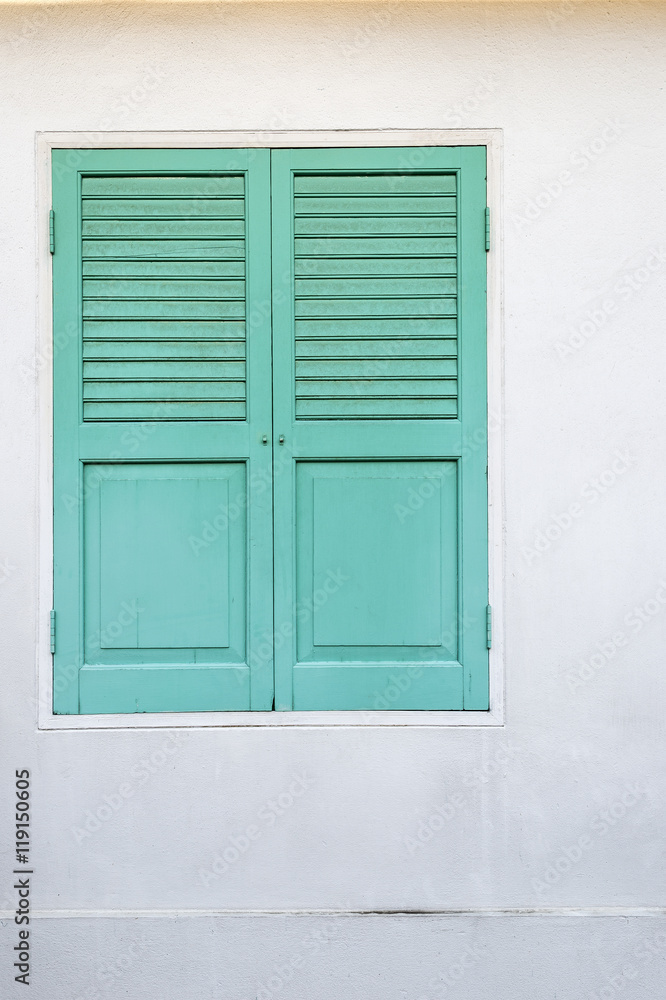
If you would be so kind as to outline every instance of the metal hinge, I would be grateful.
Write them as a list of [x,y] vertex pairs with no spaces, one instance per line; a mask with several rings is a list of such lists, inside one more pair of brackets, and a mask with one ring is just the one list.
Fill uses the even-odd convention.
[[54,211],[52,208],[49,213],[49,245],[50,253],[53,254],[55,249],[54,226]]
[[487,648],[490,649],[492,645],[492,609],[490,605],[487,605],[486,614],[486,626]]
[[50,652],[55,654],[56,644],[56,614],[55,610],[50,610]]
[[488,251],[490,250],[490,211],[489,207],[486,207],[485,212],[485,250]]

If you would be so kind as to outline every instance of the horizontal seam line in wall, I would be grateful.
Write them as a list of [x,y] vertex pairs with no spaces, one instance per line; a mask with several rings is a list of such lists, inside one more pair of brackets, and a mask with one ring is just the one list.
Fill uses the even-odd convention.
[[[30,916],[36,919],[78,919],[89,918],[112,919],[138,918],[157,919],[186,917],[307,916],[333,916],[346,917],[379,916],[396,917],[445,916],[476,917],[519,917],[532,916],[555,917],[646,917],[661,918],[666,917],[666,907],[600,907],[503,908],[399,909],[176,909],[55,910],[33,910]],[[15,911],[0,911],[0,920],[13,918]]]

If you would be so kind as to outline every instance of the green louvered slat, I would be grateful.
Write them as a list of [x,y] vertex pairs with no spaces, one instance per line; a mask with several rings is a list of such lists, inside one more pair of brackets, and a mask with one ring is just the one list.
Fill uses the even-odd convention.
[[198,401],[245,400],[245,381],[207,381],[197,380],[195,386],[189,381],[171,379],[162,381],[117,382],[100,380],[86,383],[84,387],[84,401],[108,401],[112,402],[151,401]]
[[[369,338],[352,340],[347,338],[344,347],[347,358],[360,358],[378,360],[400,358],[413,358],[418,357],[432,359],[447,357],[456,357],[457,346],[455,340],[434,337],[426,339],[407,338],[403,336],[390,339]],[[335,339],[303,339],[295,338],[295,354],[296,360],[311,358],[325,358],[337,360],[340,342]]]
[[[456,251],[456,237],[404,235],[399,240],[392,236],[365,236],[361,234],[355,237],[341,236],[327,237],[298,235],[295,240],[295,251],[297,256],[314,257],[338,256],[343,257],[371,257],[400,258],[407,255],[416,257],[454,255]],[[395,264],[388,263],[389,273],[394,273]]]
[[301,419],[357,419],[364,418],[385,419],[397,417],[404,418],[451,418],[456,416],[456,399],[436,399],[400,398],[393,396],[380,398],[355,398],[350,395],[342,398],[299,399],[297,417]]
[[209,301],[200,299],[171,300],[167,299],[123,299],[107,300],[90,298],[84,300],[84,318],[122,318],[132,320],[168,318],[173,320],[180,319],[239,319],[245,316],[245,305],[243,301],[232,300],[228,301],[222,300]]
[[429,215],[436,213],[443,215],[456,215],[456,196],[439,197],[435,195],[429,197],[421,193],[405,196],[396,195],[382,196],[364,196],[360,195],[348,197],[341,195],[328,197],[298,196],[294,198],[294,211],[295,217],[306,215],[365,215],[384,214],[413,216],[418,213]]
[[346,319],[327,319],[295,320],[295,335],[298,340],[325,338],[345,339],[370,338],[392,336],[423,337],[438,336],[456,338],[457,323],[455,318],[431,318],[427,317],[409,318],[401,317],[397,319],[386,317],[374,319],[353,317]]
[[299,379],[297,374],[297,389],[300,399],[326,399],[362,397],[400,398],[405,397],[438,399],[436,398],[456,398],[457,384],[455,379],[408,378],[383,372],[372,379]]
[[434,379],[439,378],[455,378],[457,365],[456,359],[434,359],[430,357],[413,359],[398,359],[388,356],[367,360],[356,357],[343,357],[338,356],[335,360],[306,359],[297,361],[295,368],[296,378],[334,378],[346,380],[382,378],[391,375],[395,378],[421,377]]
[[456,275],[456,256],[416,256],[406,257],[392,256],[390,260],[380,257],[364,257],[357,255],[353,257],[328,257],[323,254],[317,257],[309,258],[301,257],[294,260],[294,272],[296,277],[325,277],[348,276],[354,278],[377,276],[381,278],[392,277],[402,278],[408,276],[433,276]]
[[170,379],[208,380],[212,378],[226,379],[224,378],[243,379],[245,374],[245,361],[239,361],[137,361],[116,360],[95,362],[84,361],[83,370],[84,383],[91,380],[106,380],[113,379],[121,382],[141,380]]
[[424,213],[420,216],[387,215],[378,216],[334,216],[330,215],[295,217],[295,235],[300,236],[329,236],[333,237],[350,236],[370,237],[392,235],[405,236],[450,235],[456,232],[456,222],[455,217],[428,214]]
[[170,318],[166,320],[146,320],[130,325],[125,319],[115,320],[89,319],[84,321],[83,326],[84,343],[101,339],[118,340],[144,340],[185,341],[229,339],[245,341],[245,322],[237,320],[218,321],[198,320],[176,320]]
[[297,298],[295,315],[297,319],[309,317],[320,317],[343,318],[347,316],[359,316],[371,318],[386,316],[386,318],[432,316],[456,316],[456,303],[454,297],[402,298],[387,297],[381,298],[351,299]]
[[245,269],[243,260],[183,260],[173,261],[169,259],[141,259],[131,258],[126,260],[110,259],[84,259],[82,272],[84,279],[89,277],[102,278],[147,277],[184,279],[190,277],[201,280],[215,278],[243,278]]
[[310,298],[355,297],[370,299],[380,296],[384,298],[395,298],[424,296],[435,297],[444,295],[455,296],[457,292],[456,278],[435,276],[427,278],[413,277],[406,278],[398,277],[387,277],[363,276],[361,277],[297,278],[295,282],[295,294],[299,299]]
[[[137,340],[124,341],[122,347],[124,359],[132,360],[157,361],[180,359],[188,361],[217,360],[243,360],[245,356],[245,345],[241,340],[181,341]],[[89,361],[116,360],[119,347],[118,342],[111,340],[88,340],[83,347],[83,362]]]
[[149,280],[138,277],[126,278],[95,279],[83,278],[83,294],[86,299],[96,298],[109,299],[129,298],[164,299],[212,299],[222,301],[232,299],[243,302],[245,294],[244,281],[228,279],[222,280],[209,278],[204,280],[184,277],[167,280],[157,278]]
[[87,401],[85,405],[88,420],[109,421],[151,421],[177,421],[244,420],[246,409],[244,401],[206,400],[170,401],[151,399],[150,401],[130,400],[132,401],[117,400],[113,402],[105,401]]
[[230,237],[225,239],[202,239],[193,237],[187,240],[175,238],[169,239],[158,239],[146,238],[142,239],[122,238],[107,239],[99,237],[82,239],[82,255],[85,267],[88,260],[108,259],[142,261],[167,261],[174,263],[181,261],[199,260],[207,262],[214,261],[245,259],[245,240]]
[[139,196],[143,197],[212,198],[244,196],[244,178],[240,176],[219,175],[175,176],[117,176],[82,177],[82,194],[84,199],[88,197],[112,197],[125,198]]
[[230,199],[215,198],[209,199],[144,198],[140,199],[107,198],[102,199],[84,198],[82,205],[82,215],[83,219],[104,218],[147,218],[151,217],[170,218],[196,217],[221,218],[244,218],[244,203],[242,198]]
[[426,173],[421,174],[405,171],[385,174],[364,175],[360,173],[338,174],[309,174],[297,175],[294,179],[294,191],[296,195],[309,194],[338,194],[358,196],[370,194],[392,195],[411,194],[431,195],[456,194],[456,177],[454,173],[447,174],[437,173],[430,174]]
[[207,238],[242,237],[244,230],[244,220],[176,219],[83,219],[82,234],[84,239],[96,238],[133,239],[193,239]]

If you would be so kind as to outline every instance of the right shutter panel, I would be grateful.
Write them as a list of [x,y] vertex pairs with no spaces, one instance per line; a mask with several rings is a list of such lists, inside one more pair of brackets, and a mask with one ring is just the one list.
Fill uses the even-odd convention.
[[276,646],[276,708],[283,710],[488,709],[488,657],[485,622],[488,598],[487,545],[485,323],[485,148],[276,150],[272,158],[274,282],[294,290],[273,300],[275,428],[289,446],[275,481],[276,621],[286,623],[285,639]]

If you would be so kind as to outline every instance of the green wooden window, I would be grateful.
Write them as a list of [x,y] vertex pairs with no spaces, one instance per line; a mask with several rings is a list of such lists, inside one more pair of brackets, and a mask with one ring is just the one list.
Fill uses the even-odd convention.
[[246,710],[488,709],[486,453],[478,444],[486,430],[485,147],[408,149],[94,150],[73,168],[69,150],[53,151],[54,258],[54,710],[60,714]]

